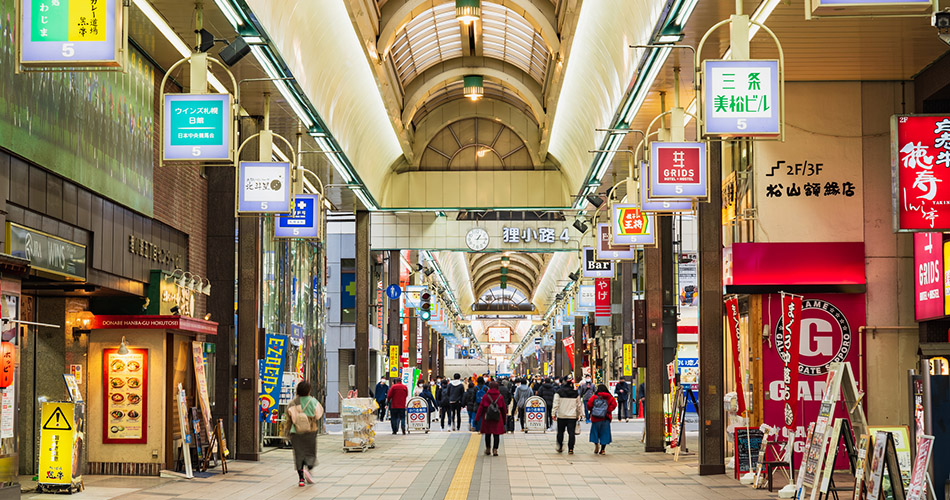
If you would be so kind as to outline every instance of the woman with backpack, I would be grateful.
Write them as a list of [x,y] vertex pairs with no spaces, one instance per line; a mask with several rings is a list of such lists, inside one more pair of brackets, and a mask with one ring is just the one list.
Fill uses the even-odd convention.
[[612,442],[610,426],[612,412],[616,409],[617,403],[605,385],[601,384],[597,386],[596,393],[587,401],[586,405],[590,413],[591,426],[590,433],[590,442],[594,443],[594,453],[604,455],[606,446]]
[[476,416],[476,423],[479,427],[481,434],[485,435],[485,440],[486,444],[485,455],[491,455],[498,456],[498,450],[500,443],[500,436],[506,432],[505,423],[505,415],[507,415],[507,407],[504,399],[499,390],[498,382],[492,381],[488,386],[489,388],[482,398]]
[[323,410],[317,399],[310,396],[311,387],[308,381],[302,381],[297,385],[296,392],[297,396],[288,405],[285,415],[285,426],[289,427],[289,433],[294,455],[294,463],[299,479],[298,485],[302,487],[307,483],[311,484],[315,483],[310,473],[316,462],[316,442],[317,420],[322,417]]

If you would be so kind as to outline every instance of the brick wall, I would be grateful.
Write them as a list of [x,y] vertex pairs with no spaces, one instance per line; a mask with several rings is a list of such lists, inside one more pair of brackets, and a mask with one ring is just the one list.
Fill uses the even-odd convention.
[[[208,191],[206,178],[201,174],[201,166],[196,163],[170,163],[159,167],[161,154],[160,113],[162,102],[161,95],[158,89],[161,82],[162,74],[156,72],[154,117],[155,131],[153,135],[154,149],[154,218],[188,234],[188,271],[207,278],[207,245],[206,241]],[[207,297],[199,294],[196,304],[196,318],[205,315]],[[181,92],[181,88],[169,80],[164,91],[171,93]],[[227,290],[212,290],[213,293],[227,293]],[[228,168],[226,167],[208,167],[212,168]]]

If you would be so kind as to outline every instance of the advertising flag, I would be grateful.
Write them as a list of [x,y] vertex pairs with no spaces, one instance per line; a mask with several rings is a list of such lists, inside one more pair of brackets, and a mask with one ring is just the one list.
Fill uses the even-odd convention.
[[784,413],[786,427],[793,430],[796,428],[795,412],[797,405],[799,370],[800,338],[802,306],[802,296],[788,294],[782,294],[782,325],[780,342],[785,346],[779,353],[784,364],[783,371],[783,380],[786,386]]
[[726,311],[728,326],[728,333],[731,340],[732,353],[734,364],[734,371],[737,389],[738,414],[741,416],[746,412],[745,397],[745,387],[743,382],[739,350],[741,340],[739,322],[739,306],[737,297],[731,297],[725,301]]

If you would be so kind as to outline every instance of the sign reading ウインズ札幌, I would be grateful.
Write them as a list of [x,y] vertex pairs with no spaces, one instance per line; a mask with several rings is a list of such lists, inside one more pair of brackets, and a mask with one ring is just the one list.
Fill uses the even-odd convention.
[[121,24],[122,4],[116,0],[20,0],[18,15],[20,29],[17,37],[19,62],[28,66],[120,66],[120,49],[124,42],[118,28]]
[[895,115],[891,121],[892,149],[891,157],[894,192],[894,209],[895,231],[929,231],[950,229],[950,117],[925,115]]
[[232,99],[230,94],[165,94],[163,116],[163,159],[184,161],[231,160],[233,141],[232,126]]

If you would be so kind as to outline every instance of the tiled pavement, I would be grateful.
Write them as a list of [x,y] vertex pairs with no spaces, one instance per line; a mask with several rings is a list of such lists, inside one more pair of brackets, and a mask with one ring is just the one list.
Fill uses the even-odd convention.
[[[69,497],[79,500],[101,500],[294,499],[343,498],[376,499],[445,499],[454,476],[463,496],[467,487],[467,500],[544,498],[657,500],[666,499],[775,499],[777,495],[745,486],[726,476],[699,476],[695,455],[684,457],[677,463],[668,454],[644,453],[635,424],[615,424],[614,439],[605,456],[594,456],[586,434],[579,436],[575,456],[555,453],[553,433],[510,434],[503,436],[499,458],[483,455],[484,443],[479,436],[466,432],[442,432],[434,429],[430,434],[390,435],[387,423],[378,438],[376,448],[362,453],[343,453],[340,435],[330,434],[319,438],[319,465],[315,473],[316,484],[301,488],[297,484],[290,450],[274,450],[264,453],[261,462],[230,462],[230,474],[190,480],[167,478],[146,478],[91,476],[85,477],[86,491]],[[467,453],[470,459],[474,453],[474,469],[469,473],[458,465]],[[24,493],[26,499],[65,498],[60,495]],[[469,445],[474,438],[478,440],[478,448]]]

